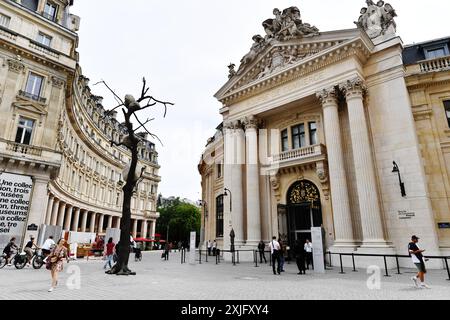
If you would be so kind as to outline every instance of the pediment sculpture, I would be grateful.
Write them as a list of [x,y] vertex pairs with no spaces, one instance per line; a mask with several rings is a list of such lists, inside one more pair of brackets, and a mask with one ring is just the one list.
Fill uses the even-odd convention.
[[307,23],[302,22],[300,10],[296,7],[289,7],[281,12],[279,9],[275,8],[273,12],[275,17],[270,19],[265,20],[262,24],[266,34],[266,36],[256,35],[252,38],[254,42],[249,52],[241,59],[241,63],[239,69],[236,73],[236,75],[241,75],[246,66],[253,62],[258,55],[267,48],[272,41],[283,42],[295,39],[300,39],[306,37],[311,37],[319,34],[319,29]]
[[356,25],[366,31],[366,32],[371,39],[373,39],[383,35],[394,35],[396,32],[396,24],[394,19],[397,15],[394,9],[390,4],[385,2],[381,0],[376,4],[371,0],[366,0],[367,6],[361,9],[360,16],[357,22],[355,22]]

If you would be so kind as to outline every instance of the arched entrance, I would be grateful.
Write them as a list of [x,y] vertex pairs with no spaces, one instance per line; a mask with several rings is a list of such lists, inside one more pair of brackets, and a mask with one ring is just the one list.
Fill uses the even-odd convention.
[[305,243],[307,239],[311,240],[311,227],[321,227],[323,223],[320,195],[319,189],[317,188],[315,184],[307,180],[301,180],[303,181],[298,181],[291,186],[287,194],[287,218],[288,240],[292,247],[297,239],[302,243]]

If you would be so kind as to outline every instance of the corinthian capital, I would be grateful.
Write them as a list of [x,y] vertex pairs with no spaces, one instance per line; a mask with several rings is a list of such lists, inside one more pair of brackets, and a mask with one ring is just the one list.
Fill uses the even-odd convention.
[[14,59],[9,59],[7,60],[8,64],[9,70],[14,72],[19,73],[25,70],[25,65],[19,61]]
[[367,88],[364,82],[360,77],[356,77],[356,78],[349,80],[344,83],[340,84],[340,88],[345,94],[347,98],[355,96],[362,96],[367,90]]
[[325,105],[332,104],[337,104],[338,94],[338,93],[335,87],[331,87],[333,88],[324,89],[316,93],[316,96],[320,101],[323,106]]
[[242,122],[244,125],[246,130],[251,129],[258,129],[260,122],[255,116],[249,116],[251,117],[246,117]]

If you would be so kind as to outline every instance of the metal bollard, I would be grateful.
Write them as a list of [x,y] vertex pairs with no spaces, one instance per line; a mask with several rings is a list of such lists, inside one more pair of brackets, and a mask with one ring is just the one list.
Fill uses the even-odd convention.
[[202,264],[202,252],[200,248],[199,251],[199,264]]
[[352,258],[353,268],[353,272],[358,272],[356,269],[355,262],[355,258],[353,252],[352,254]]
[[397,271],[398,271],[397,274],[401,274],[400,270],[399,259],[397,254],[396,257]]
[[258,255],[257,251],[254,251],[254,257],[255,263],[255,267],[258,267],[258,261],[257,263],[258,259]]
[[445,261],[446,267],[448,275],[449,278],[446,280],[450,281],[450,272],[448,263],[448,259],[446,256]]
[[237,252],[237,264],[240,264],[239,249]]
[[386,272],[385,277],[390,277],[389,273],[388,275],[387,260],[385,255],[384,257],[385,271]]
[[341,270],[340,274],[345,274],[344,270],[343,269],[342,254],[340,254],[340,266]]

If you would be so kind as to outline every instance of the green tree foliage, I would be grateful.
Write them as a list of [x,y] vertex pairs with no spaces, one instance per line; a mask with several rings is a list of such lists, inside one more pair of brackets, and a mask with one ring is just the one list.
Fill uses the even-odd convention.
[[159,201],[158,213],[159,211],[161,217],[157,220],[156,231],[157,233],[161,234],[161,238],[167,240],[167,226],[169,226],[169,242],[178,241],[189,241],[190,232],[195,231],[199,234],[201,226],[201,213],[199,208],[189,203],[184,202],[178,198],[176,199],[167,201]]

